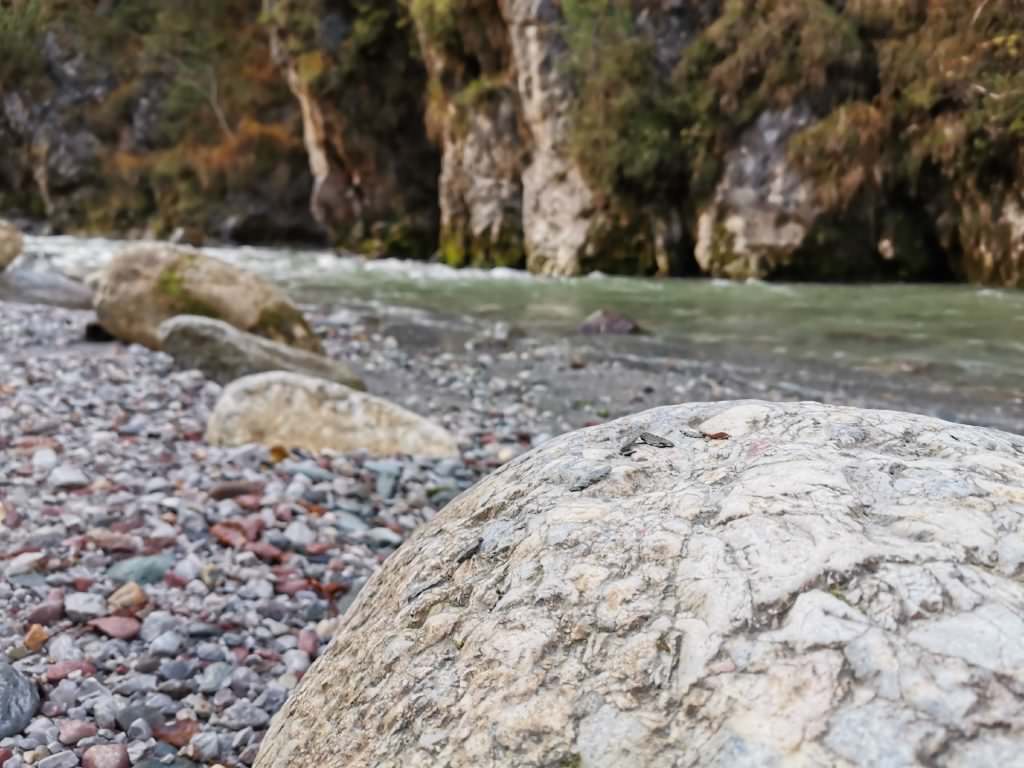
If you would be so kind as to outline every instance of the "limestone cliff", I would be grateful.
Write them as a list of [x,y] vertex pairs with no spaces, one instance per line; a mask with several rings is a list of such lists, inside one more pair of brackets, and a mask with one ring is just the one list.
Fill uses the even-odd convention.
[[11,53],[0,65],[0,137],[10,149],[0,160],[0,209],[19,209],[70,230],[168,232],[177,225],[195,225],[215,235],[245,239],[303,236],[317,229],[337,245],[376,255],[439,257],[452,265],[513,266],[553,275],[605,272],[797,279],[961,279],[1008,286],[1024,286],[1024,224],[1024,0],[948,3],[919,0],[439,0],[264,0],[260,10],[238,0],[165,4],[152,0],[12,0],[0,4],[0,47]]

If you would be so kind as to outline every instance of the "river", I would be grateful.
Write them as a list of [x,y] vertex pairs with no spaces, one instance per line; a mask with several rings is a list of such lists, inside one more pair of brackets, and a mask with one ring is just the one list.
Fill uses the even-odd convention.
[[[574,279],[541,278],[510,270],[453,270],[441,265],[394,260],[371,261],[320,251],[241,247],[210,247],[204,251],[274,279],[302,301],[326,305],[417,308],[420,322],[443,318],[508,322],[530,333],[566,336],[593,310],[604,307],[626,314],[652,333],[645,339],[608,341],[609,348],[628,356],[667,360],[688,358],[731,367],[751,377],[792,378],[794,395],[842,401],[845,389],[857,394],[844,399],[857,404],[897,407],[1024,432],[1024,292],[955,285],[822,285],[675,279],[665,280],[591,276]],[[26,236],[24,265],[34,269],[54,267],[79,279],[102,266],[122,243],[100,239]]]

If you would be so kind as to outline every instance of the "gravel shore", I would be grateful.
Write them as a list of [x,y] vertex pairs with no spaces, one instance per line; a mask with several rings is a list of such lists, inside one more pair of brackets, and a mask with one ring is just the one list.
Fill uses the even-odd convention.
[[428,460],[273,451],[256,446],[222,450],[203,443],[204,424],[222,388],[197,372],[176,370],[170,357],[135,346],[83,342],[89,312],[0,303],[0,704],[0,767],[99,768],[251,764],[269,720],[323,647],[366,579],[415,528],[484,474],[555,434],[664,403],[756,396],[766,399],[842,399],[843,391],[811,382],[751,381],[745,372],[691,359],[666,363],[638,355],[634,346],[520,336],[504,324],[425,318],[410,310],[307,310],[330,355],[353,365],[372,391],[438,421],[458,436],[463,450],[460,459]]

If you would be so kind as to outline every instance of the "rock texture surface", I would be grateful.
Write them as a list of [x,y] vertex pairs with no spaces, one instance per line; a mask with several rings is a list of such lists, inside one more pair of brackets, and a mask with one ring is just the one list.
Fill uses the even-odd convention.
[[172,356],[181,368],[201,370],[206,377],[223,384],[248,375],[276,370],[287,371],[320,378],[361,390],[366,388],[359,377],[344,363],[241,331],[222,321],[200,316],[182,315],[164,321],[159,327],[161,350]]
[[4,220],[0,220],[0,272],[8,266],[21,254],[23,242],[21,234],[19,230]]
[[156,349],[160,347],[159,324],[170,317],[185,314],[218,318],[242,330],[312,352],[322,352],[321,344],[296,306],[278,289],[263,279],[229,264],[193,250],[160,245],[130,247],[115,256],[99,278],[94,304],[101,325],[117,338]]
[[394,555],[364,589],[337,636],[274,721],[256,764],[259,768],[298,766],[498,765],[545,766],[1004,765],[1015,761],[1024,747],[1024,437],[895,412],[746,401],[665,407],[562,436],[497,471],[450,505]]
[[251,443],[299,448],[311,451],[333,450],[339,452],[367,451],[371,455],[387,456],[401,454],[425,457],[445,457],[459,454],[457,439],[443,427],[388,401],[321,379],[285,372],[269,372],[238,379],[225,389],[209,419],[207,438],[211,443],[222,445],[241,445]]

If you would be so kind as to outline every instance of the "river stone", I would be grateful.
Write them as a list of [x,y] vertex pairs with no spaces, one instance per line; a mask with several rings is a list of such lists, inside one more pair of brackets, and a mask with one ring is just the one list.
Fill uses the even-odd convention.
[[320,353],[323,348],[298,309],[280,290],[263,279],[237,267],[194,250],[162,245],[141,245],[127,248],[116,255],[102,273],[97,283],[94,305],[100,322],[106,330],[123,341],[136,342],[157,350],[160,345],[159,324],[170,317],[180,315],[203,315],[218,318],[242,330],[312,352]]
[[55,271],[48,271],[13,267],[0,273],[0,300],[30,304],[39,304],[74,309],[92,309],[93,293],[88,287]]
[[[561,436],[501,468],[445,508],[386,561],[344,618],[338,634],[273,721],[256,768],[430,765],[604,766],[995,765],[1024,749],[1024,437],[910,414],[825,406],[744,401],[668,406]],[[620,448],[644,431],[667,439],[671,447],[639,442],[627,456]],[[608,465],[608,475],[582,490],[572,490],[575,478]]]
[[458,445],[455,437],[443,427],[386,400],[322,379],[285,372],[268,372],[238,379],[225,388],[209,419],[206,440],[215,445],[233,446],[256,443],[315,451],[330,450],[345,453],[363,450],[374,456],[405,454],[426,457],[442,457],[458,455]]
[[39,708],[40,698],[36,685],[19,672],[5,662],[0,661],[0,738],[5,738],[22,732],[32,719]]
[[289,371],[333,381],[363,391],[365,386],[358,376],[344,363],[244,332],[222,321],[201,316],[181,315],[164,321],[159,328],[161,349],[172,356],[181,368],[201,370],[208,379],[224,384],[247,375],[276,370]]
[[21,254],[23,245],[23,239],[19,230],[7,221],[0,219],[0,271],[2,271],[10,264]]

